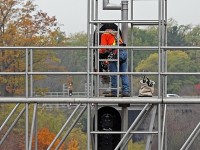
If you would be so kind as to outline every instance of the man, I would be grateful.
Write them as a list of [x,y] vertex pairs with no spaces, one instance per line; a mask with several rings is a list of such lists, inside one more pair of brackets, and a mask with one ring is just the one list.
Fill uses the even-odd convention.
[[[116,30],[114,31],[112,26],[116,24],[104,24],[105,28],[105,32],[101,35],[101,40],[100,44],[103,45],[118,45],[118,42],[120,46],[125,46],[121,38],[121,35],[119,39],[118,40],[118,35]],[[121,72],[126,72],[127,68],[127,54],[126,50],[122,48],[123,49],[119,49],[119,65],[120,63],[119,70]],[[128,75],[123,74],[125,75],[120,75],[122,83],[122,92],[121,96],[124,97],[129,97],[130,95],[130,88]],[[101,49],[99,50],[100,56],[105,54],[106,52],[110,58],[113,59],[117,59],[117,53],[118,53],[117,49]],[[116,97],[117,95],[117,75],[111,75],[111,95],[109,96]],[[108,67],[110,72],[117,72],[118,70],[117,66],[118,62],[116,61],[109,61]]]

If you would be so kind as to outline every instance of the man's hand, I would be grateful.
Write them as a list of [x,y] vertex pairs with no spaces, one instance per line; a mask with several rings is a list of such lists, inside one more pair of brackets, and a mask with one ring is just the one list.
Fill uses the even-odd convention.
[[100,59],[107,59],[109,54],[108,50],[107,52],[103,53],[100,53],[99,56]]

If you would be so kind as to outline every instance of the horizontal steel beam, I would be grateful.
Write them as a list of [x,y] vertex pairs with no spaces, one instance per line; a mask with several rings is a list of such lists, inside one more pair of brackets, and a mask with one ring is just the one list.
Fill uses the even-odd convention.
[[[131,75],[159,75],[157,74],[164,75],[200,75],[200,72],[160,72],[162,73],[156,72],[26,72],[28,73],[24,72],[0,72],[0,75],[120,75],[124,74]],[[105,61],[107,60],[106,58]]]
[[35,50],[33,49],[40,50],[56,50],[54,49],[59,50],[68,50],[77,49],[75,50],[87,49],[87,47],[85,46],[74,46],[60,47],[52,47],[54,46],[50,47],[36,47],[32,46],[34,47],[0,47],[0,49],[5,50],[23,50],[30,49]]
[[98,23],[100,24],[103,23],[117,23],[115,24],[120,23],[130,23],[134,25],[158,25],[159,23],[159,21],[157,20],[111,20],[113,21],[109,20],[94,20],[89,22],[94,24]]
[[[198,46],[190,46],[192,47],[186,46],[160,46],[162,47],[154,46],[125,46],[127,47],[123,47],[127,49],[138,50],[158,50],[160,47],[160,49],[169,50],[200,50],[200,47]],[[74,49],[79,50],[85,50],[83,49],[87,50],[89,48],[85,46],[77,46],[71,47],[67,46],[65,47],[0,47],[0,50],[23,50],[30,49],[35,50],[33,49],[40,50],[70,50]],[[89,49],[94,49],[107,47],[108,48],[123,48],[120,46],[90,46]]]
[[199,97],[191,98],[181,98],[183,97],[177,98],[164,98],[162,99],[155,96],[156,97],[109,97],[87,98],[70,98],[68,97],[64,98],[56,97],[58,98],[52,97],[49,98],[45,97],[35,97],[31,98],[17,97],[18,98],[10,97],[1,97],[0,99],[0,103],[105,103],[116,104],[121,103],[140,104],[152,103],[153,104],[161,104],[159,103],[166,104],[200,104],[200,100]]

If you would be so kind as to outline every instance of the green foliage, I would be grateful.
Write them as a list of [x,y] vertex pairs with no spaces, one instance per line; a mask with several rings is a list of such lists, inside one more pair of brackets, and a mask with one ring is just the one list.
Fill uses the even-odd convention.
[[[17,104],[1,104],[0,107],[0,123],[3,123],[5,121],[9,114],[10,114]],[[15,127],[14,129],[13,127],[13,131],[15,131],[17,133],[21,133],[19,132],[23,133],[24,132],[25,124],[25,112],[24,112],[21,117],[18,121]],[[4,129],[8,129],[10,126],[14,121],[19,114],[23,109],[26,106],[22,104],[21,105],[20,104],[14,113],[8,121],[5,126]]]
[[188,54],[182,51],[167,51],[167,68],[169,72],[178,72],[178,71],[180,72],[189,71],[188,69],[190,68],[186,66],[190,66],[191,68],[191,62],[189,57]]
[[154,72],[158,71],[158,55],[157,53],[153,53],[155,54],[151,54],[147,59],[144,59],[140,62],[139,63],[137,67],[134,69],[138,72],[143,72],[141,71],[150,72]]
[[[130,34],[131,32],[130,28],[129,31],[129,41],[128,45],[141,46],[156,46],[158,43],[158,28],[153,26],[154,27],[149,27],[141,29],[142,28],[134,27],[132,31],[132,35]],[[131,41],[131,37],[133,37],[133,41]]]
[[57,109],[52,109],[52,111],[49,111],[45,109],[39,109],[38,112],[38,118],[41,118],[38,121],[38,128],[47,128],[56,133],[59,131],[59,130],[63,125],[66,120],[63,114],[64,113],[62,113]]
[[186,42],[186,37],[189,30],[191,30],[191,25],[178,25],[177,22],[172,19],[169,19],[168,23],[167,34],[167,45],[172,46],[180,46],[189,45]]
[[130,141],[128,144],[128,150],[144,150],[145,148],[145,144],[142,142],[134,142]]
[[[59,52],[57,55],[61,60],[59,64],[59,66],[65,66],[66,69],[64,70],[71,72],[85,72],[87,69],[87,49],[79,49],[78,46],[86,46],[87,44],[87,34],[82,32],[80,33],[70,34],[72,35],[68,36],[68,40],[66,44],[68,46],[75,46],[78,48],[76,49],[71,49],[63,51],[59,51]],[[74,90],[79,91],[81,90],[82,91],[85,89],[84,84],[79,84],[81,83],[85,83],[86,79],[86,76],[81,75],[77,75],[72,77],[73,82]]]
[[87,149],[87,134],[81,131],[81,128],[74,128],[71,132],[69,136],[68,135],[66,142],[67,140],[67,144],[69,144],[70,140],[71,139],[75,139],[78,143],[78,145],[79,149],[83,150]]
[[198,26],[194,26],[193,29],[191,26],[190,30],[188,30],[186,38],[187,43],[192,46],[200,46],[200,35],[199,37],[200,33],[200,25],[196,25]]
[[[183,51],[179,51],[177,50],[175,51],[167,51],[167,71],[170,72],[189,72],[195,69],[195,65],[193,65],[193,61],[192,61],[187,53]],[[176,92],[176,93],[185,85],[189,85],[193,84],[197,82],[197,78],[196,78],[193,76],[187,76],[183,75],[179,76],[175,75],[176,76],[168,76],[168,92]],[[158,54],[156,53],[152,54],[148,57],[148,58],[141,61],[136,68],[136,71],[141,72],[143,71],[148,72],[157,72],[158,70]],[[157,82],[157,79],[152,79]]]
[[[134,27],[132,31],[129,28],[129,33],[128,38],[129,40],[128,45],[139,46],[157,46],[158,44],[158,28],[156,27],[148,27],[143,29],[135,27]],[[139,51],[133,51],[133,62],[132,62],[134,67],[137,66],[140,61],[147,58],[151,53],[154,53],[151,51],[141,51],[137,50]],[[129,52],[129,56],[131,56],[130,50]],[[131,32],[132,34],[132,35],[130,34]],[[133,36],[133,40],[132,38]]]
[[83,32],[78,33],[70,34],[68,44],[68,46],[87,46],[87,34]]

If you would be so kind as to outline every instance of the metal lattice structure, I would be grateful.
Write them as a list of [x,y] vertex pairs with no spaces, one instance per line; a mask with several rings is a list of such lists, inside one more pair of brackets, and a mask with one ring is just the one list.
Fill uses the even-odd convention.
[[[2,146],[7,137],[23,114],[25,114],[25,150],[31,150],[33,138],[37,141],[37,112],[41,104],[68,104],[73,105],[73,111],[67,119],[48,148],[50,150],[55,143],[58,137],[62,135],[62,139],[55,149],[59,149],[62,144],[75,126],[85,111],[87,114],[87,148],[88,150],[92,149],[97,150],[97,134],[121,134],[121,140],[114,150],[123,149],[127,150],[127,145],[134,134],[142,135],[146,135],[145,142],[145,150],[149,150],[152,149],[152,143],[156,144],[156,149],[161,150],[167,150],[167,137],[166,122],[167,106],[173,104],[195,104],[199,104],[200,102],[198,98],[189,97],[183,98],[167,98],[167,76],[172,75],[200,75],[200,72],[168,72],[166,65],[167,51],[172,49],[177,50],[200,50],[200,47],[183,47],[167,46],[167,0],[158,0],[158,20],[134,20],[133,8],[134,0],[130,1],[130,9],[131,15],[129,19],[128,15],[129,1],[122,0],[120,4],[113,4],[109,3],[109,0],[103,0],[103,10],[116,10],[121,11],[121,19],[117,20],[100,20],[98,15],[99,1],[88,0],[87,26],[88,40],[88,45],[85,47],[6,47],[0,47],[0,51],[5,50],[11,51],[16,50],[22,50],[25,54],[25,72],[0,72],[0,76],[13,75],[23,76],[25,81],[25,92],[24,96],[18,97],[0,97],[1,106],[8,104],[15,104],[15,105],[11,112],[1,124],[0,133],[1,137],[0,146]],[[159,57],[158,62],[158,72],[126,72],[122,74],[128,74],[131,80],[131,85],[134,86],[133,81],[135,76],[152,75],[156,77],[158,82],[157,81],[156,87],[158,90],[156,95],[152,97],[139,97],[132,92],[130,97],[103,97],[100,91],[109,89],[108,85],[104,87],[100,82],[100,75],[108,75],[117,74],[119,79],[120,72],[96,72],[92,69],[101,60],[97,59],[93,64],[94,56],[98,57],[98,49],[102,48],[97,40],[96,44],[94,44],[94,32],[97,38],[100,32],[98,30],[102,23],[114,23],[121,27],[124,41],[128,44],[128,25],[132,30],[134,26],[158,26],[158,46],[135,46],[132,44],[127,45],[126,48],[129,53],[129,61],[132,62],[134,58],[133,53],[137,51],[153,51],[157,52]],[[71,50],[84,50],[87,56],[86,71],[66,72],[45,72],[33,70],[34,52],[36,50],[62,50],[66,51]],[[81,75],[86,79],[85,94],[69,96],[65,94],[61,96],[39,96],[34,95],[34,77],[38,75],[69,75],[74,76]],[[122,118],[122,131],[116,132],[111,131],[103,132],[97,130],[97,117],[95,118],[95,122],[93,125],[93,115],[97,116],[97,112],[98,108],[109,105],[120,111]],[[200,132],[200,123],[198,123],[186,140],[182,143],[181,150],[189,149],[191,145]],[[20,105],[24,105],[20,112],[5,132],[4,128]],[[140,110],[135,119],[128,126],[128,115],[130,111],[134,111],[136,110]],[[149,118],[147,122],[148,128],[142,131],[138,130],[143,121]],[[78,111],[78,114],[71,125],[67,130],[64,135],[61,134]],[[121,47],[117,46],[111,47],[107,46],[107,48],[114,48],[118,49]],[[30,107],[33,106],[33,113],[30,113]],[[130,40],[134,41],[133,33]],[[35,142],[35,149],[37,149],[37,142]],[[134,66],[129,66],[133,71]],[[131,106],[122,105],[127,103]]]

